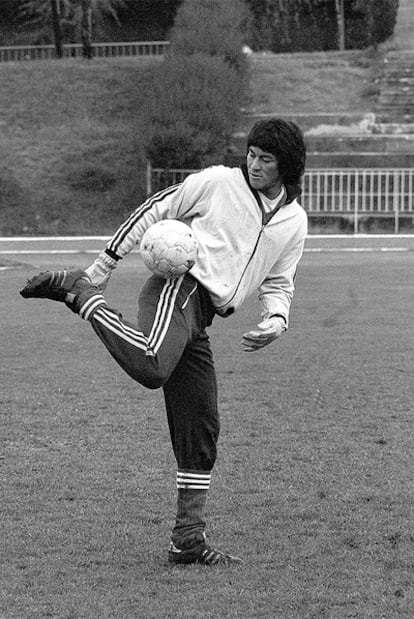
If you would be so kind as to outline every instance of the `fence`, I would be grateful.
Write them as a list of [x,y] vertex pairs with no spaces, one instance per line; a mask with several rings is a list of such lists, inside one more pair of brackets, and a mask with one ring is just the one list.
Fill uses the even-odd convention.
[[[386,217],[393,218],[395,234],[399,232],[401,218],[407,216],[414,217],[414,168],[369,168],[365,169],[345,168],[333,168],[331,169],[310,169],[305,172],[301,202],[310,217],[329,217],[340,216],[353,220],[354,233],[358,233],[361,219],[368,217]],[[169,185],[181,182],[189,174],[197,170],[159,169],[153,168],[148,163],[147,172],[147,191],[148,195]]]
[[[148,42],[132,42],[110,43],[92,43],[92,50],[93,56],[97,58],[123,57],[163,56],[166,52],[170,44],[168,41],[152,41]],[[56,50],[54,45],[37,45],[35,46],[20,46],[0,47],[0,62],[15,61],[40,60],[56,59]],[[63,47],[63,56],[77,58],[83,56],[83,44],[65,44]]]

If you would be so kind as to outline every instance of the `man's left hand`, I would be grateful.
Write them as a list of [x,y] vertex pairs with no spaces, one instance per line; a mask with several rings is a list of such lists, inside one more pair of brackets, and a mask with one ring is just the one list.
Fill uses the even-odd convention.
[[264,320],[259,324],[257,325],[258,330],[248,332],[243,334],[241,342],[244,352],[252,352],[261,349],[269,344],[279,337],[286,329],[286,324],[283,318],[276,316]]

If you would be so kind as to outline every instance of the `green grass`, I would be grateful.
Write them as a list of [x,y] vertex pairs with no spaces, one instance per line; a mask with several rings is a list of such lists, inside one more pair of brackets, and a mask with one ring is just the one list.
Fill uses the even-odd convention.
[[[154,64],[158,59],[102,59],[89,62],[74,60],[0,63],[0,190],[0,235],[27,234],[108,234],[145,198],[145,108]],[[251,98],[240,105],[259,111],[271,111],[280,115],[304,112],[364,112],[371,108],[373,81],[379,56],[366,52],[353,52],[349,54],[330,54],[254,57],[251,62]]]
[[[116,365],[88,326],[57,302],[22,300],[16,292],[37,269],[27,266],[0,273],[2,293],[0,303],[3,319],[1,400],[2,430],[2,534],[0,608],[1,619],[97,619],[174,618],[371,619],[411,619],[414,601],[413,570],[414,559],[412,457],[412,293],[401,274],[413,272],[414,253],[305,254],[298,276],[290,332],[259,354],[243,355],[239,343],[240,334],[258,321],[255,299],[229,320],[216,319],[210,331],[218,375],[222,429],[208,512],[208,528],[213,542],[246,558],[243,568],[168,567],[166,552],[175,509],[175,470],[160,391],[148,391],[133,383]],[[107,292],[108,300],[133,320],[136,290],[146,274],[135,253],[120,266]],[[83,257],[73,257],[74,264],[84,264]]]

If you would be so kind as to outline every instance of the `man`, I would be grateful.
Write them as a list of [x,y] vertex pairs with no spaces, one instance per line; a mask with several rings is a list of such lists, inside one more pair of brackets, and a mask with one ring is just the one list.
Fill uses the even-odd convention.
[[[104,250],[86,271],[55,271],[37,275],[21,292],[22,296],[44,298],[62,301],[91,324],[97,335],[121,367],[135,380],[150,389],[163,388],[170,434],[177,465],[177,511],[169,551],[169,561],[173,563],[231,564],[243,563],[240,559],[210,546],[205,535],[204,511],[214,463],[219,432],[216,377],[207,330],[216,314],[223,317],[231,316],[249,295],[258,290],[262,311],[261,321],[257,328],[243,335],[241,343],[245,352],[257,351],[271,343],[287,329],[297,266],[302,254],[307,231],[307,216],[297,201],[305,163],[305,147],[301,130],[293,123],[274,118],[257,122],[248,135],[246,163],[239,168],[213,166],[187,177],[184,182],[160,191],[143,203],[119,228]],[[117,263],[139,243],[146,229],[157,221],[166,218],[179,219],[191,226],[198,240],[199,252],[196,264],[187,275],[171,280],[150,276],[139,294],[137,326],[126,322],[118,311],[109,308],[102,293]]]

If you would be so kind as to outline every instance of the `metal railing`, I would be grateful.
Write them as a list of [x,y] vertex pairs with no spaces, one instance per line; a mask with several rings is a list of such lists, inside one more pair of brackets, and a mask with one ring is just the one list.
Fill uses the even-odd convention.
[[[98,58],[121,57],[136,57],[163,56],[171,44],[167,41],[150,41],[148,42],[135,42],[93,43],[92,46],[93,57]],[[56,50],[54,45],[33,45],[31,46],[18,46],[0,47],[0,62],[38,60],[47,60],[56,58]],[[82,44],[63,44],[63,56],[68,58],[71,57],[78,58],[83,56],[83,48]]]
[[[354,233],[358,233],[361,218],[386,216],[394,219],[394,232],[398,234],[401,216],[414,216],[414,168],[333,168],[331,169],[308,169],[304,174],[301,202],[309,216],[322,217],[342,216],[353,220]],[[148,163],[147,172],[147,191],[148,195],[170,185],[182,182],[187,175],[198,170],[163,169],[153,168]]]

